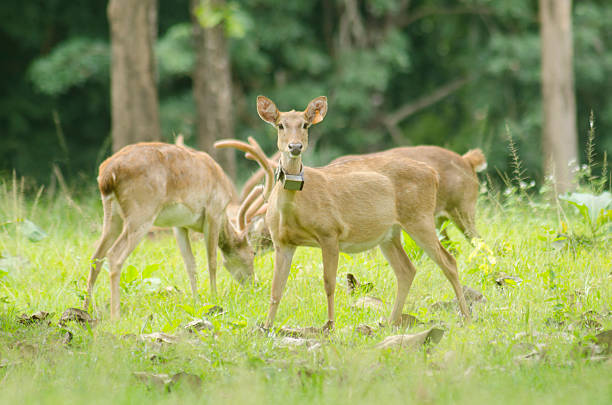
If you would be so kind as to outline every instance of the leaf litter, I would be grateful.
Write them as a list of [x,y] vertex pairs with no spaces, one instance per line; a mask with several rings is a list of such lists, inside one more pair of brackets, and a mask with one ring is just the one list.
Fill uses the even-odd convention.
[[422,332],[414,334],[406,334],[389,336],[375,346],[375,348],[380,349],[402,348],[405,349],[416,349],[426,344],[437,344],[442,338],[444,334],[444,329],[433,327]]

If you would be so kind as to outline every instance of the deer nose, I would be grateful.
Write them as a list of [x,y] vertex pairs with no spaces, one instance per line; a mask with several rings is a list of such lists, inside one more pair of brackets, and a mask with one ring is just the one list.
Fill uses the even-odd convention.
[[289,151],[293,156],[297,156],[301,153],[303,145],[300,143],[292,143],[288,144]]

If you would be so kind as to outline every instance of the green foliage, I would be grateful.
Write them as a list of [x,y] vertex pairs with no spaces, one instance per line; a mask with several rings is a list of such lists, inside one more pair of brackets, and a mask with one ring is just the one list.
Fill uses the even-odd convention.
[[158,41],[155,48],[155,52],[158,63],[159,74],[162,81],[176,76],[181,77],[190,77],[195,61],[195,57],[193,47],[192,33],[193,29],[190,23],[183,23],[172,26]]
[[249,15],[242,10],[238,4],[234,2],[230,2],[226,4],[214,4],[209,0],[200,0],[200,5],[195,8],[195,14],[198,21],[203,28],[211,28],[223,23],[226,35],[231,38],[243,38],[252,25]]
[[84,38],[74,38],[66,41],[58,46],[48,55],[34,62],[29,71],[29,77],[41,92],[51,95],[56,95],[64,93],[72,87],[82,85],[90,79],[103,80],[108,77],[110,53],[108,44],[103,41]]
[[[369,152],[400,145],[436,144],[462,152],[475,146],[484,149],[493,178],[497,171],[509,172],[511,160],[506,145],[506,126],[513,134],[528,176],[542,183],[540,53],[537,2],[529,0],[506,1],[464,0],[458,2],[385,0],[357,2],[356,16],[350,16],[345,2],[298,0],[233,0],[220,5],[206,0],[195,9],[198,20],[205,28],[223,24],[229,40],[234,91],[236,137],[256,136],[268,153],[275,149],[271,130],[258,120],[254,106],[255,95],[264,94],[274,99],[282,109],[302,109],[310,99],[325,93],[331,105],[325,121],[311,130],[314,139],[310,163],[323,164],[340,154]],[[58,163],[69,178],[82,171],[89,180],[95,176],[96,156],[106,154],[110,123],[108,31],[103,2],[74,3],[51,0],[44,5],[28,4],[19,14],[14,0],[0,6],[6,17],[3,30],[15,46],[2,53],[15,56],[0,66],[0,87],[6,96],[0,102],[0,125],[7,135],[0,146],[0,170],[15,169],[48,182],[50,164]],[[575,2],[573,19],[575,69],[580,145],[586,145],[588,114],[592,109],[598,121],[599,138],[594,150],[601,161],[604,151],[612,151],[612,82],[606,80],[612,73],[612,3],[595,0]],[[162,130],[166,141],[178,132],[193,137],[194,117],[190,74],[195,60],[188,0],[169,3],[160,2],[159,33],[156,49]],[[389,128],[388,117],[402,108],[426,99],[445,85],[466,77],[469,81],[436,102],[400,119],[395,128]],[[67,148],[60,147],[54,114],[58,115]]]

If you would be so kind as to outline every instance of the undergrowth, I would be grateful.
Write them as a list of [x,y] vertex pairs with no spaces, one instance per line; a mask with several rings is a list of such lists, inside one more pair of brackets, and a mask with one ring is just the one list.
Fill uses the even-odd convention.
[[[286,346],[281,339],[258,330],[267,310],[273,265],[272,252],[257,256],[255,266],[260,285],[240,288],[223,269],[218,276],[219,295],[213,300],[208,289],[204,247],[200,240],[193,243],[199,270],[199,293],[204,303],[194,304],[182,261],[171,232],[161,231],[150,235],[127,260],[121,280],[122,320],[112,323],[109,319],[109,289],[107,271],[102,272],[94,293],[94,325],[85,327],[74,324],[59,326],[58,321],[66,308],[82,306],[90,254],[101,227],[101,205],[96,194],[74,201],[65,191],[51,197],[14,178],[1,183],[0,193],[0,403],[193,403],[313,403],[424,402],[447,403],[608,403],[612,397],[611,361],[593,348],[595,334],[612,328],[612,254],[609,223],[601,219],[601,227],[595,230],[575,206],[550,196],[550,184],[538,189],[523,177],[517,150],[512,151],[516,167],[503,190],[483,185],[476,223],[483,239],[468,242],[452,225],[448,227],[463,284],[482,292],[487,301],[472,305],[474,321],[464,325],[451,300],[455,297],[441,271],[406,237],[405,246],[418,271],[403,311],[423,322],[411,328],[377,327],[380,319],[389,315],[397,286],[392,271],[378,250],[340,257],[336,295],[337,326],[332,335],[317,337],[317,345]],[[321,325],[327,320],[320,250],[299,248],[277,318],[277,326]],[[420,333],[435,324],[445,331],[440,343],[415,349],[381,350],[374,347],[388,335]],[[196,389],[188,383],[160,384],[141,382],[135,372],[172,375],[186,372],[202,379]],[[591,170],[580,170],[580,193],[603,194],[607,167],[595,178]],[[351,304],[365,294],[382,298],[385,309],[354,309]],[[347,272],[374,288],[351,295],[345,287]],[[178,337],[177,343],[149,343],[138,336],[159,331]],[[186,333],[184,326],[197,318],[208,318],[214,330]],[[45,321],[28,324],[19,318],[40,311],[50,312]],[[355,329],[363,323],[373,327],[373,335],[365,336]],[[208,314],[213,304],[223,307],[223,312]]]

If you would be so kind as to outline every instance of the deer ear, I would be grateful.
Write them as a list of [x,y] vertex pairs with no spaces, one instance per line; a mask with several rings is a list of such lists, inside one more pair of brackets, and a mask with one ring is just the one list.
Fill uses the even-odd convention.
[[323,95],[312,100],[309,104],[304,113],[308,122],[311,124],[317,124],[323,120],[327,112],[327,98]]
[[257,96],[257,111],[261,119],[271,124],[275,126],[279,116],[279,112],[275,104],[271,100],[264,96]]

